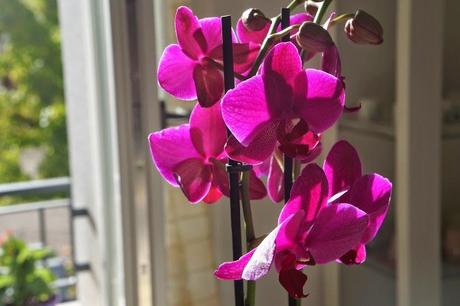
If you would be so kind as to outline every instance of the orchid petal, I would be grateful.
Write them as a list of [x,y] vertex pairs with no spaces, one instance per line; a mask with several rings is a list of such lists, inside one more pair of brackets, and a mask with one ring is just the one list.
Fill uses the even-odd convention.
[[190,127],[187,123],[174,128],[168,128],[158,132],[151,133],[148,138],[149,138],[150,149],[153,161],[156,167],[165,180],[173,186],[179,186],[174,175],[174,168],[183,161],[192,158],[199,158],[200,155],[192,143],[190,136]]
[[214,184],[213,183],[209,191],[202,201],[207,204],[213,204],[220,200],[221,196],[222,198],[222,193],[219,189],[218,187],[214,186]]
[[308,164],[303,170],[300,176],[296,180],[291,191],[290,199],[281,212],[279,216],[278,223],[282,222],[289,216],[297,211],[302,210],[306,213],[305,218],[307,225],[311,224],[317,216],[320,210],[326,206],[328,190],[327,180],[322,169],[317,164]]
[[369,221],[369,217],[366,213],[350,204],[341,203],[327,206],[322,208],[317,217],[308,235],[305,243],[315,262],[319,264],[323,264],[335,260],[339,258],[359,243],[367,227]]
[[[255,44],[251,43],[233,43],[233,50],[234,68],[235,72],[239,73],[243,73],[249,70],[254,62],[258,54],[259,50],[259,46]],[[223,47],[224,46],[220,45],[213,50],[210,54],[210,57],[218,62],[223,62]]]
[[341,80],[323,71],[314,69],[309,69],[299,74],[296,79],[295,94],[295,112],[308,123],[311,131],[315,133],[320,133],[333,125],[341,115],[345,101],[345,93],[343,83]]
[[304,273],[295,269],[290,269],[288,270],[284,270],[280,271],[279,277],[279,281],[281,284],[288,292],[291,297],[297,299],[303,298],[309,296],[303,293],[303,288],[308,278]]
[[262,277],[268,273],[272,264],[276,247],[275,241],[279,231],[281,224],[271,232],[261,243],[256,249],[252,257],[247,264],[242,274],[242,278],[246,280],[256,280]]
[[211,187],[212,173],[211,166],[205,164],[202,158],[192,158],[184,161],[177,165],[174,169],[174,174],[178,183],[187,199],[192,203],[197,203],[204,199],[208,193]]
[[224,147],[227,137],[225,124],[222,117],[220,104],[218,103],[208,108],[204,108],[197,104],[192,111],[190,119],[190,133],[192,141],[199,152],[203,154],[204,157],[218,157],[223,153]]
[[234,136],[230,136],[225,147],[225,151],[228,156],[233,159],[239,161],[244,162],[248,164],[254,165],[262,163],[265,160],[272,154],[276,144],[276,126],[272,125],[273,126],[268,126],[266,130],[262,133],[260,137],[255,138],[253,142],[249,143],[246,147],[239,143]]
[[267,192],[264,183],[258,178],[253,170],[252,170],[250,171],[249,172],[249,195],[251,200],[256,200],[263,199],[267,194]]
[[205,61],[200,64],[195,65],[193,72],[193,80],[194,80],[199,104],[204,107],[209,107],[215,104],[222,96],[224,91],[223,76],[220,70],[216,67],[209,61]]
[[361,264],[362,263],[366,260],[366,248],[364,244],[360,244],[355,248],[347,252],[347,253],[340,257],[341,258],[337,261],[344,264],[349,265]]
[[300,160],[303,163],[309,163],[313,161],[321,154],[322,150],[322,145],[323,144],[319,143],[310,151],[309,152],[306,157],[301,157]]
[[[264,77],[272,77],[283,81],[291,86],[294,85],[294,81],[296,76],[302,71],[302,62],[297,49],[291,42],[287,42],[285,43],[279,43],[269,52],[264,61],[262,69],[262,73]],[[284,100],[288,100],[289,97],[284,97]]]
[[271,232],[265,238],[257,248],[252,257],[247,264],[242,274],[242,278],[246,280],[256,280],[267,274],[273,262],[275,254],[284,249],[288,248],[293,245],[299,244],[299,240],[295,239],[299,237],[298,233],[301,228],[302,221],[304,213],[300,211],[288,217],[284,222],[280,224]]
[[284,270],[294,269],[297,268],[298,263],[297,260],[297,256],[288,249],[285,249],[281,251],[277,251],[275,257],[275,266],[277,271],[280,272]]
[[207,43],[207,50],[210,51],[219,46],[222,45],[222,33],[221,18],[215,17],[211,17],[207,18],[199,19],[199,23],[202,30],[203,35]]
[[259,52],[259,46],[253,43],[242,43],[240,44],[234,44],[233,47],[234,63],[234,67],[235,71],[239,73],[243,73],[249,70],[252,66]]
[[346,141],[342,140],[337,142],[330,150],[326,158],[323,166],[329,185],[329,197],[330,197],[344,190],[349,189],[356,180],[362,176],[362,165],[358,153],[352,145]]
[[160,59],[158,71],[158,84],[167,92],[179,99],[186,100],[196,100],[197,95],[193,78],[193,73],[196,63],[183,53],[178,45],[173,44],[168,46],[164,51]]
[[230,194],[229,178],[226,169],[225,162],[218,160],[214,158],[211,158],[210,161],[212,163],[213,167],[213,184],[217,186],[221,193],[227,196],[231,195]]
[[260,164],[253,166],[253,169],[258,177],[267,176],[269,172],[271,158],[268,158]]
[[244,269],[253,255],[256,250],[255,248],[235,261],[229,262],[225,262],[220,265],[219,266],[213,274],[219,279],[226,280],[238,280],[242,279],[242,274]]
[[273,202],[277,203],[283,200],[284,196],[284,173],[281,167],[280,162],[275,156],[276,152],[270,159],[270,167],[267,180],[268,192],[270,198]]
[[[302,210],[300,210],[295,212],[289,216],[280,224],[278,233],[275,241],[276,245],[276,252],[277,254],[287,250],[292,253],[298,257],[302,257],[304,258],[308,256],[304,247],[304,240],[308,227],[305,222],[305,212]],[[282,269],[287,267],[278,267]]]
[[387,179],[377,174],[369,174],[371,175],[366,175],[358,179],[353,185],[348,193],[349,202],[358,208],[369,214],[370,220],[369,225],[361,241],[362,243],[366,243],[374,238],[381,226],[387,213],[391,196],[392,186],[391,182]]
[[[267,129],[271,131],[281,117],[283,113],[279,112],[283,109],[282,101],[275,101],[273,105],[273,98],[269,101],[265,94],[265,85],[261,76],[254,77],[242,82],[234,89],[227,92],[222,101],[222,112],[225,123],[237,140],[245,146],[248,146],[260,133],[264,133]],[[281,95],[278,97],[281,99]]]
[[184,53],[193,59],[197,59],[206,52],[208,48],[206,40],[197,17],[193,13],[188,7],[182,6],[177,9],[176,13],[175,24],[177,40]]
[[261,45],[265,38],[268,33],[270,27],[270,23],[267,23],[264,28],[258,31],[251,31],[246,28],[243,23],[241,19],[239,19],[237,23],[236,29],[238,38],[240,42],[245,43],[251,42]]

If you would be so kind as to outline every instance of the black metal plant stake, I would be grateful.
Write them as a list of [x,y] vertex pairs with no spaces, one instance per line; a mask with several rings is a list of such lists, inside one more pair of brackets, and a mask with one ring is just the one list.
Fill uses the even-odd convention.
[[[293,159],[285,154],[284,155],[284,192],[285,204],[289,201],[291,191],[293,183]],[[290,8],[282,8],[281,13],[281,29],[285,29],[290,26]],[[297,304],[296,300],[290,296],[288,296],[288,306],[296,306]],[[290,35],[288,32],[282,39],[283,42],[290,42]]]
[[[242,255],[242,237],[241,230],[240,207],[240,191],[239,186],[240,176],[240,172],[244,170],[240,162],[229,159],[227,170],[229,174],[230,186],[230,200],[231,222],[232,238],[233,260],[239,259]],[[223,48],[224,83],[226,92],[235,87],[234,80],[233,55],[232,40],[232,33],[231,16],[222,16],[221,19],[222,28]],[[235,306],[244,306],[244,289],[242,280],[235,280],[234,284]],[[231,135],[230,130],[227,134]]]

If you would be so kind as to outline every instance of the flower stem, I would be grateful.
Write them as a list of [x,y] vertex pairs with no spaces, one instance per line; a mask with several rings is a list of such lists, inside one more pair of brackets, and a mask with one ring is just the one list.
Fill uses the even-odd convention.
[[328,7],[332,1],[333,0],[324,0],[321,5],[314,19],[314,22],[319,24],[320,23],[321,23],[323,17],[326,12]]
[[300,175],[301,167],[301,162],[299,160],[295,160],[294,163],[294,172],[293,176],[294,174],[294,179],[295,179]]
[[256,282],[254,281],[247,281],[247,293],[245,302],[245,306],[255,306],[256,288]]
[[249,171],[243,172],[241,187],[241,193],[243,212],[245,223],[246,238],[249,249],[250,244],[256,239],[253,221],[252,215],[252,211],[250,202],[249,189]]
[[288,34],[293,30],[300,28],[301,25],[299,24],[294,24],[296,25],[292,25],[280,31],[270,35],[269,39],[273,42],[275,40],[281,39],[282,38],[286,35]]
[[355,13],[345,13],[347,14],[342,14],[334,18],[331,22],[331,26],[337,23],[348,20],[349,19],[354,17]]
[[[242,203],[243,213],[245,224],[245,228],[247,248],[248,253],[254,246],[254,242],[256,239],[254,226],[253,222],[251,206],[250,202],[249,185],[249,172],[245,171],[242,176],[241,187],[241,197]],[[247,281],[247,288],[246,293],[245,306],[255,306],[256,285],[256,281]]]

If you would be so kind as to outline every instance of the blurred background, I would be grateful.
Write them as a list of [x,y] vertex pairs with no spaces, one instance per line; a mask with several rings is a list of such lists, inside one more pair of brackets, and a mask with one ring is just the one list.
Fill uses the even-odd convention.
[[[194,103],[174,100],[157,88],[155,70],[164,46],[175,41],[173,25],[176,7],[188,5],[199,18],[230,14],[235,22],[247,7],[261,8],[267,16],[274,16],[285,3],[281,1],[141,0],[0,0],[0,242],[0,305],[23,305],[8,275],[11,251],[26,254],[38,269],[23,271],[36,281],[24,292],[43,292],[40,300],[71,306],[225,306],[233,304],[233,284],[215,280],[213,272],[218,264],[231,259],[231,248],[228,198],[213,205],[189,205],[179,190],[166,185],[153,168],[146,141],[149,132],[185,122]],[[302,304],[313,306],[452,306],[460,304],[460,197],[457,193],[460,180],[460,70],[460,36],[456,22],[460,12],[460,2],[452,0],[432,1],[400,0],[335,0],[331,9],[346,14],[360,8],[375,16],[383,24],[385,42],[379,46],[356,46],[345,37],[341,24],[333,33],[340,51],[347,84],[347,106],[363,105],[358,113],[345,114],[336,127],[324,137],[324,152],[338,139],[346,139],[358,148],[366,172],[378,172],[395,182],[390,212],[378,237],[370,246],[366,264],[350,267],[335,265],[309,268],[306,290],[310,295]],[[287,305],[287,298],[274,273],[257,284],[257,305]],[[253,203],[256,231],[260,235],[271,230],[281,207],[266,200]]]

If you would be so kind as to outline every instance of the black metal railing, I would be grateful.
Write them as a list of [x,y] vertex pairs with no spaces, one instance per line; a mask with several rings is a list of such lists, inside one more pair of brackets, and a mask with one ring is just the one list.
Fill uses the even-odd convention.
[[180,109],[172,112],[167,110],[166,103],[163,99],[160,102],[160,112],[161,128],[163,129],[168,127],[169,125],[169,121],[177,120],[181,121],[182,120],[187,120],[190,116],[190,111],[184,109]]
[[[46,194],[50,196],[57,193],[69,195],[68,198],[41,200],[36,202],[19,204],[0,207],[0,217],[7,216],[15,216],[25,214],[36,213],[38,217],[38,233],[39,240],[32,243],[38,243],[43,246],[47,246],[49,241],[47,230],[47,216],[46,212],[58,209],[68,209],[69,242],[71,250],[70,258],[65,258],[66,261],[70,262],[73,271],[77,272],[81,270],[75,262],[74,241],[74,232],[73,217],[87,214],[81,210],[77,210],[73,209],[70,195],[71,181],[69,177],[56,178],[4,184],[0,184],[0,197],[28,196],[32,195],[34,196]],[[74,299],[75,295],[69,295],[65,293],[70,289],[75,288],[76,280],[75,273],[68,275],[58,275],[58,279],[55,281],[54,286],[63,300],[68,301]],[[63,261],[62,258],[51,258],[45,262],[54,270],[58,270]]]

